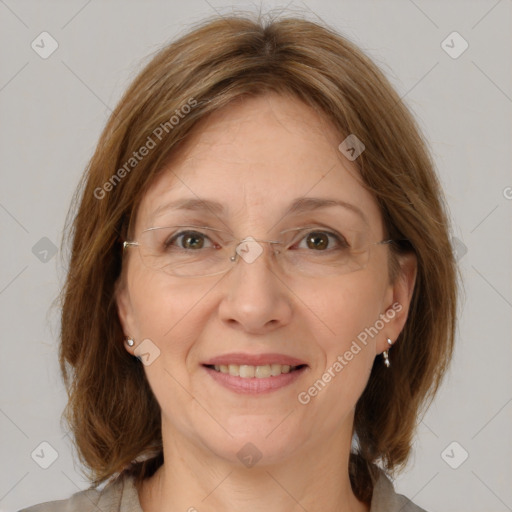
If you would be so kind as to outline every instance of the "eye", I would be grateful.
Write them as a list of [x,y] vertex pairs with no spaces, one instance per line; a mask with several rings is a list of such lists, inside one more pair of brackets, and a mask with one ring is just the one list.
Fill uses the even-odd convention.
[[[319,252],[325,252],[326,250],[345,249],[350,247],[343,236],[327,231],[316,230],[314,231],[309,231],[301,238],[299,248],[307,248]],[[301,244],[305,241],[306,247]]]
[[179,249],[190,250],[196,250],[205,248],[205,244],[211,241],[208,236],[204,234],[197,231],[188,230],[179,232],[166,240],[164,244],[165,248],[175,247],[176,246],[175,242],[177,241],[177,246]]

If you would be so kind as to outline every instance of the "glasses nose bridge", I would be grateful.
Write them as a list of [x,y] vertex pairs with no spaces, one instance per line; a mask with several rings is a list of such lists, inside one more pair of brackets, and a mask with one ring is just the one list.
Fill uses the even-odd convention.
[[262,254],[263,250],[262,246],[259,244],[266,244],[270,251],[272,250],[274,245],[282,244],[284,242],[277,240],[266,240],[249,236],[248,236],[240,240],[235,240],[231,246],[231,250],[234,251],[229,260],[234,263],[238,260],[238,256],[247,263],[252,263]]

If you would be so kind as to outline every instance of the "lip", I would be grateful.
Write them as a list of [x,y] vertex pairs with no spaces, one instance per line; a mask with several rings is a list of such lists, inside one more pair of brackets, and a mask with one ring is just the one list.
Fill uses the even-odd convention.
[[215,370],[207,366],[203,366],[209,375],[219,384],[233,392],[244,394],[251,394],[255,395],[264,394],[281,389],[293,383],[306,371],[308,367],[304,366],[289,373],[279,375],[266,378],[244,378],[222,373]]
[[[294,366],[307,365],[305,361],[286,355],[274,353],[255,354],[237,353],[230,353],[214,357],[203,363],[204,366],[223,365],[227,365],[231,364],[236,365],[240,365],[261,366],[269,364],[277,364]],[[273,377],[274,380],[277,377]]]

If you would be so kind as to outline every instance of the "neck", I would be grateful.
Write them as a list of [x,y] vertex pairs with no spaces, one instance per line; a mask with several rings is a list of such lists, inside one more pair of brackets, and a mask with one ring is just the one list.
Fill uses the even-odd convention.
[[220,510],[231,512],[248,509],[254,512],[300,512],[315,510],[343,512],[369,512],[369,505],[359,501],[352,491],[348,471],[348,465],[351,439],[333,440],[334,444],[322,443],[322,447],[303,447],[297,450],[283,462],[268,464],[258,463],[250,468],[226,460],[180,436],[174,431],[171,436],[164,436],[164,465],[150,478],[144,481],[139,491],[139,498],[144,512],[168,512],[183,511],[212,512]]

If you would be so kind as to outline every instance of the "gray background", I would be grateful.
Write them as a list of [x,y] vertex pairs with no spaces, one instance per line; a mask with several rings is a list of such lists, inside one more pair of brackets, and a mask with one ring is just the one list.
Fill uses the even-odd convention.
[[[290,2],[288,11],[326,20],[359,45],[382,67],[418,119],[431,145],[450,208],[459,261],[465,280],[465,298],[461,308],[455,360],[439,395],[421,421],[410,466],[395,482],[396,489],[429,511],[512,511],[512,415],[511,334],[512,328],[511,229],[512,188],[511,161],[511,0],[434,2],[405,0],[372,2],[324,1]],[[76,183],[92,153],[106,119],[145,57],[207,15],[231,12],[232,6],[213,0],[189,0],[184,3],[83,0],[52,2],[0,0],[0,133],[1,177],[0,200],[1,253],[0,274],[0,310],[2,327],[0,437],[0,512],[11,511],[38,502],[63,498],[87,487],[73,458],[71,441],[58,422],[67,397],[57,367],[58,307],[50,308],[66,272],[59,253],[52,255],[51,248],[60,244],[64,220]],[[30,45],[42,31],[48,31],[60,46],[45,60]],[[440,44],[455,30],[470,44],[459,58],[450,57]],[[59,456],[47,470],[38,465],[51,462],[51,450],[39,443],[48,442]],[[238,2],[235,7],[257,10],[261,4]],[[263,1],[262,10],[287,5]]]

